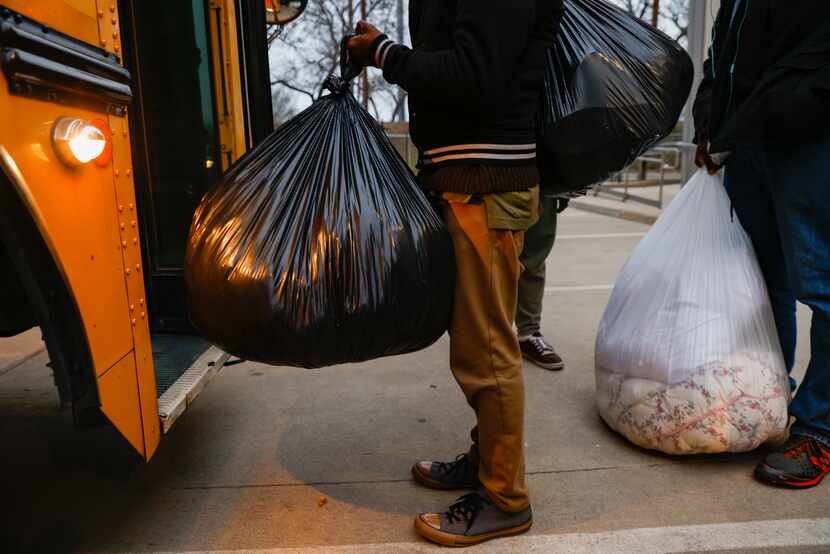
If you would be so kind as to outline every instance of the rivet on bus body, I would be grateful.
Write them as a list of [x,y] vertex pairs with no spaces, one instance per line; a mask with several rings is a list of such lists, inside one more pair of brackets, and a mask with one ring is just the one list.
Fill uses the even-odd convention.
[[124,206],[123,205],[119,205],[118,208],[119,212],[123,212],[124,208]]
[[136,271],[140,271],[140,264],[136,264],[135,269],[136,267]]
[[126,137],[127,135],[127,131],[125,128],[122,132],[122,136]]
[[127,242],[126,241],[122,241],[122,248],[125,249],[126,249],[127,245]]
[[120,174],[120,171],[117,169],[116,170],[115,168],[114,173],[117,178]]
[[117,31],[113,31],[112,35],[113,39],[117,39],[118,35]]
[[137,322],[137,321],[134,317],[131,321],[132,325],[135,326]]
[[117,44],[114,45],[114,49],[116,52],[120,51],[120,46]]
[[99,18],[103,18],[104,16],[104,11],[99,9],[98,12],[98,16]]
[[144,319],[145,317],[145,312],[141,312],[141,318]]
[[131,176],[131,169],[128,168],[125,173],[127,176]]
[[115,17],[114,17],[112,18],[111,19],[111,23],[113,26],[117,24],[117,21]]
[[133,240],[133,244],[136,245],[137,245],[137,238],[134,237]]
[[140,299],[139,300],[139,304],[142,305],[144,304],[144,299],[142,298]]
[[125,268],[125,271],[126,275],[130,275],[131,273],[131,269],[129,268]]
[[115,5],[113,4],[111,4],[109,8],[110,12],[113,13],[115,12]]
[[126,226],[125,225],[123,222],[119,224],[121,225],[120,226],[122,230],[124,230]]
[[134,219],[132,222],[131,220],[131,225],[132,227],[136,227],[136,222]]
[[101,46],[106,46],[107,42],[105,39],[101,39],[100,42]]
[[133,210],[134,209],[134,205],[135,204],[131,203],[129,205],[130,210]]
[[130,305],[130,309],[131,311],[135,311],[135,305]]

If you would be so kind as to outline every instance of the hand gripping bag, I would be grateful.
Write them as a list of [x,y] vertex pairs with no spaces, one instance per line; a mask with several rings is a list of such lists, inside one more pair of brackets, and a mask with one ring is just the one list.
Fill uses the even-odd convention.
[[539,164],[543,191],[548,194],[576,192],[607,179],[634,162],[636,158],[668,135],[674,129],[691,89],[693,77],[693,64],[688,54],[676,41],[619,8],[603,0],[566,0],[561,29],[554,46],[546,54],[545,84],[540,113]]
[[781,440],[787,429],[790,391],[769,297],[750,239],[731,212],[731,205],[720,178],[701,171],[687,184],[634,251],[619,276],[599,328],[595,355],[598,410],[608,425],[639,446],[672,454],[739,452],[751,450],[765,442]]
[[447,330],[455,281],[454,255],[447,229],[417,185],[414,175],[384,134],[381,126],[353,99],[348,82],[359,72],[344,62],[343,79],[331,78],[326,86],[332,91],[278,130],[235,164],[215,187],[205,195],[194,216],[187,248],[185,282],[190,319],[208,339],[228,352],[245,359],[272,364],[313,368],[412,352],[432,344]]

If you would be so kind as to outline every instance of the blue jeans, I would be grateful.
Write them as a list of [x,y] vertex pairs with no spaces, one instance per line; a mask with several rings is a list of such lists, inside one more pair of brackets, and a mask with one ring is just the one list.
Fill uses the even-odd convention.
[[792,430],[793,434],[809,435],[830,445],[830,138],[797,147],[767,146],[738,147],[726,166],[726,187],[739,220],[751,238],[767,284],[787,369],[791,371],[794,364],[796,341],[796,300],[812,309],[811,343],[811,359],[806,375],[790,407],[790,412],[797,420]]

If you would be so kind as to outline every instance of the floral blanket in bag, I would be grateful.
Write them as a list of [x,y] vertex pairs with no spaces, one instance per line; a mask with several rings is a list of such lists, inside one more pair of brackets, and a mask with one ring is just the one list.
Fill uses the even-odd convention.
[[777,368],[770,367],[760,358],[745,354],[732,357],[728,363],[710,363],[692,372],[686,380],[671,384],[621,375],[597,369],[597,404],[603,419],[615,430],[639,446],[672,454],[690,454],[751,451],[765,442],[776,442],[785,439],[788,421],[787,411],[790,395],[788,383]]

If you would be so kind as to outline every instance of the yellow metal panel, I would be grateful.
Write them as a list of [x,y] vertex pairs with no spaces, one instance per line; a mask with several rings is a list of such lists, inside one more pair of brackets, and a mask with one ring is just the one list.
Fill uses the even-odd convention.
[[120,360],[133,348],[125,285],[121,243],[116,215],[117,207],[111,169],[89,165],[73,170],[65,168],[55,157],[51,144],[51,128],[56,118],[67,115],[89,119],[100,118],[100,114],[10,95],[4,79],[0,78],[0,140],[16,163],[29,188],[28,192],[43,217],[44,238],[64,269],[83,319],[97,375],[101,374]]
[[120,56],[121,54],[121,42],[117,4],[116,0],[93,0],[93,3],[97,4],[98,24],[98,35],[95,40],[97,45]]
[[131,352],[104,374],[98,378],[98,388],[102,411],[118,430],[143,457],[145,455],[142,424],[140,415],[140,406],[138,386],[135,369],[136,365],[134,356]]
[[138,211],[137,210],[133,177],[128,119],[111,116],[109,120],[113,139],[113,175],[118,205],[122,245],[126,242],[126,248],[122,248],[125,268],[128,299],[134,343],[137,378],[147,460],[153,456],[161,437],[152,349],[145,296]]
[[[157,448],[161,437],[156,390],[155,375],[144,284],[138,210],[134,186],[128,118],[109,116],[108,121],[112,135],[113,157],[111,170],[116,194],[119,228],[129,309],[129,317],[133,337],[135,361],[134,369],[138,387],[138,394],[146,459],[150,459]],[[100,46],[121,56],[121,41],[117,3],[113,0],[97,0]]]
[[66,34],[87,42],[91,44],[98,44],[98,33],[95,0],[3,0],[2,4],[8,8],[14,10]]
[[225,0],[225,10],[226,50],[226,64],[230,90],[232,91],[233,129],[234,142],[233,151],[233,160],[235,161],[247,151],[247,143],[245,133],[241,66],[240,62],[239,41],[237,33],[237,27],[236,4],[230,0]]
[[216,110],[222,156],[222,169],[227,170],[231,164],[244,154],[246,149],[241,78],[238,43],[236,28],[236,16],[234,2],[227,0],[209,0],[209,19],[217,105]]

